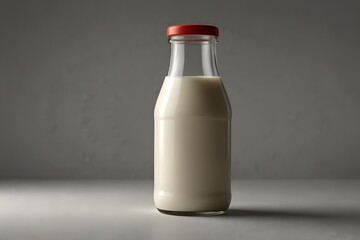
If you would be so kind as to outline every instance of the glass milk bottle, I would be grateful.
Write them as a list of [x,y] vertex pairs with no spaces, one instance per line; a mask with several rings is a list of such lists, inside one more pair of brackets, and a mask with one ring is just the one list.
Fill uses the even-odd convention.
[[167,34],[171,47],[171,53],[169,71],[164,81],[156,103],[154,114],[155,125],[154,134],[154,199],[157,209],[162,213],[177,214],[222,213],[228,209],[231,199],[231,109],[227,94],[218,71],[216,55],[216,46],[218,34],[218,28],[214,26],[202,25],[178,25],[168,27]]

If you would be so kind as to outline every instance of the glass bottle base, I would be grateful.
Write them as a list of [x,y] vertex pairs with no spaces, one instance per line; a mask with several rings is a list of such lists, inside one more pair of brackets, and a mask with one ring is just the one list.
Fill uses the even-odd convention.
[[157,208],[158,211],[164,214],[170,215],[185,216],[215,216],[224,214],[227,211],[206,211],[202,212],[190,211],[173,211],[165,210]]

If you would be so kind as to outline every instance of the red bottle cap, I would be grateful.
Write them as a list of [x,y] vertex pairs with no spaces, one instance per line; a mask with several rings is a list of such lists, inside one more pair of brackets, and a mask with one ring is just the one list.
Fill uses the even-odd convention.
[[185,24],[183,25],[179,25],[169,26],[167,29],[167,35],[168,37],[172,36],[181,35],[208,35],[219,36],[219,31],[217,27],[209,25],[201,25],[189,24]]

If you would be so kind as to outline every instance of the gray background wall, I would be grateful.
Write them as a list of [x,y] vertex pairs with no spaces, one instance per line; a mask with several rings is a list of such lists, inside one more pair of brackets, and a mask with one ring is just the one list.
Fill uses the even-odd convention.
[[168,25],[182,23],[215,24],[221,29],[218,50],[220,68],[233,108],[233,177],[238,178],[355,178],[360,176],[360,1],[271,1],[263,0],[241,1],[23,1],[0,1],[0,179],[35,178],[151,178],[153,174],[153,108],[169,63],[169,48],[164,30]]

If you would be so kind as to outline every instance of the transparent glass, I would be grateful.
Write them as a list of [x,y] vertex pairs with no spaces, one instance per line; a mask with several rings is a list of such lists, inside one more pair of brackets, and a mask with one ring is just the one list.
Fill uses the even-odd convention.
[[168,74],[168,76],[174,77],[175,76],[219,76],[219,73],[217,65],[216,48],[217,40],[215,36],[203,35],[181,35],[170,37],[169,41],[171,45],[171,51],[170,64]]
[[169,71],[165,78],[154,109],[154,201],[157,208],[162,213],[178,215],[216,215],[223,214],[229,207],[231,200],[231,107],[224,86],[220,77],[217,65],[216,48],[217,40],[215,36],[205,35],[180,35],[170,37],[171,53]]

